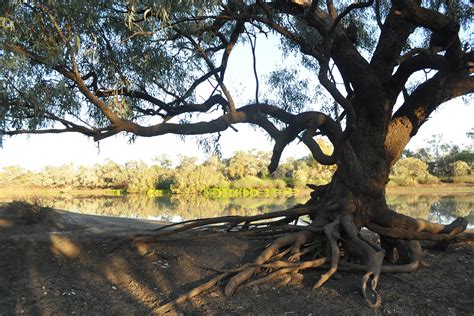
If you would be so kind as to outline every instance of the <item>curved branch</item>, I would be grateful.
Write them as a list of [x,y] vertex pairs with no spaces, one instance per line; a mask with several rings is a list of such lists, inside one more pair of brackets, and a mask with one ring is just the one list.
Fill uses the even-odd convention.
[[[305,112],[294,116],[291,120],[284,121],[288,124],[288,127],[280,134],[275,138],[276,142],[274,147],[270,165],[268,167],[270,172],[273,172],[277,167],[282,153],[285,147],[297,137],[300,132],[305,131],[303,134],[303,141],[318,162],[328,165],[334,164],[338,158],[340,145],[345,141],[345,135],[341,130],[339,124],[323,113],[317,112]],[[328,156],[323,153],[316,141],[312,138],[315,134],[315,130],[320,130],[323,134],[327,136],[333,144],[335,149],[332,155]]]
[[337,16],[335,20],[328,33],[331,34],[335,29],[343,18],[352,12],[353,10],[366,8],[372,5],[374,1],[375,0],[369,0],[366,2],[358,2],[350,4],[342,13]]
[[389,94],[392,99],[396,99],[404,87],[406,82],[412,74],[418,71],[425,69],[435,69],[441,71],[447,71],[449,68],[449,64],[445,57],[440,55],[433,55],[419,54],[408,59],[401,63],[395,74],[391,77],[388,85],[390,88]]
[[463,53],[461,43],[458,34],[460,27],[459,23],[449,16],[441,13],[437,11],[422,7],[417,1],[411,0],[406,0],[404,1],[405,10],[398,13],[403,19],[414,24],[414,25],[430,29],[433,33],[431,39],[430,45],[441,50],[446,50],[445,56],[451,63],[452,68],[456,69],[458,67],[462,64],[462,55]]
[[309,131],[311,130],[306,130],[302,136],[302,141],[308,148],[311,152],[314,159],[323,165],[332,165],[338,162],[339,145],[337,151],[336,150],[336,146],[332,155],[327,155],[324,153],[319,145],[313,138],[316,133],[315,130]]
[[[160,109],[158,110],[144,109],[141,112],[148,115],[159,115],[167,118],[185,113],[200,112],[204,113],[209,111],[214,106],[218,104],[222,106],[224,109],[228,106],[228,102],[219,94],[213,95],[208,99],[202,103],[192,104],[187,103],[177,106],[172,105],[178,101],[174,101],[170,103],[166,103],[143,91],[133,90],[126,87],[116,90],[103,90],[97,91],[97,96],[102,97],[113,97],[117,95],[126,96],[143,100],[155,105]],[[159,110],[165,111],[167,115],[159,114]]]
[[[226,51],[224,54],[221,66],[221,77],[215,72],[214,76],[218,83],[222,91],[226,97],[228,102],[228,108],[229,112],[236,112],[235,104],[232,97],[223,80],[223,75],[225,71],[226,63],[231,51],[235,44],[240,34],[240,30],[243,26],[240,21],[238,21],[230,42],[226,45]],[[189,40],[199,54],[205,61],[210,71],[214,72],[217,67],[215,67],[213,62],[205,51],[197,41],[190,35],[179,30],[178,29],[178,33],[179,33]]]

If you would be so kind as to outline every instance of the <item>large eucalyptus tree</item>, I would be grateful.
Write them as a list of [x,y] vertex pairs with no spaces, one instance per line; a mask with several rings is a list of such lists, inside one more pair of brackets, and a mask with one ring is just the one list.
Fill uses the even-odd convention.
[[[400,215],[386,205],[385,192],[390,168],[399,158],[404,147],[437,108],[448,100],[474,92],[473,64],[474,53],[461,36],[472,31],[472,9],[467,1],[418,0],[318,1],[302,0],[248,1],[184,0],[78,1],[40,0],[2,2],[1,22],[0,75],[0,133],[5,137],[20,134],[79,132],[98,141],[119,133],[147,137],[169,134],[188,135],[217,134],[240,123],[248,123],[263,129],[275,142],[269,170],[274,171],[286,146],[295,140],[303,142],[320,164],[337,164],[337,170],[329,185],[315,187],[309,202],[289,210],[248,218],[232,217],[192,222],[177,229],[188,229],[205,224],[230,222],[234,230],[239,227],[265,229],[281,236],[256,259],[255,263],[236,273],[226,286],[226,294],[232,294],[236,287],[261,270],[262,265],[278,269],[271,276],[328,263],[329,269],[314,287],[320,287],[339,268],[365,271],[362,286],[364,296],[370,305],[378,305],[381,299],[375,291],[381,272],[414,271],[422,265],[421,239],[444,243],[469,237],[463,231],[468,223],[461,217],[448,226]],[[313,81],[333,99],[329,104],[304,104],[315,98],[301,98],[301,81],[289,82],[288,70],[275,71],[273,84],[286,83],[283,96],[275,102],[265,101],[255,68],[247,74],[249,81],[256,80],[255,100],[246,102],[233,93],[225,76],[229,60],[237,44],[245,41],[252,49],[263,35],[280,38],[284,53],[297,55],[300,61],[289,66],[306,68]],[[315,140],[316,135],[325,135],[335,148],[332,154],[325,154]],[[368,240],[360,231],[363,227],[380,234],[380,244]],[[309,214],[312,222],[308,226],[286,225],[300,216]],[[318,259],[300,262],[300,256],[311,251],[316,253]],[[289,252],[290,260],[286,262],[271,260]],[[384,256],[396,262],[387,266],[383,264]],[[264,224],[254,222],[265,218],[274,218]],[[340,260],[341,251],[352,261]],[[209,94],[200,101],[197,92]],[[213,113],[203,121],[203,113]],[[322,106],[331,111],[321,111]]]

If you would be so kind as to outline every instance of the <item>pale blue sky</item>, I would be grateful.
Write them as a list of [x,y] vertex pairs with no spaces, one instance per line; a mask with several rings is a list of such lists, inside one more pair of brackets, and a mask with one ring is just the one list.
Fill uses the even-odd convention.
[[[163,154],[168,154],[174,161],[178,161],[179,155],[184,155],[204,157],[204,153],[198,148],[193,139],[189,139],[184,142],[174,135],[168,135],[151,138],[138,138],[135,143],[129,144],[124,136],[118,136],[100,141],[100,152],[96,143],[86,137],[79,134],[45,135],[18,136],[7,139],[4,143],[4,148],[0,150],[0,168],[10,165],[17,165],[30,169],[39,169],[46,165],[59,165],[71,162],[78,164],[91,164],[111,159],[119,163],[124,163],[131,160],[142,160],[150,164],[153,158]],[[469,143],[465,133],[473,127],[474,110],[472,106],[467,106],[460,102],[454,102],[444,105],[420,130],[418,134],[408,146],[413,149],[425,145],[424,140],[435,134],[442,134],[444,142],[461,145]],[[229,129],[223,133],[221,145],[222,152],[224,157],[229,157],[234,151],[254,149],[268,151],[272,151],[272,144],[263,132],[254,130],[247,125],[236,125],[239,133]],[[303,144],[292,143],[284,152],[284,157],[293,156],[300,157],[310,153]]]
[[[86,137],[79,134],[53,135],[24,135],[5,139],[3,147],[0,151],[0,168],[10,165],[17,165],[30,169],[39,169],[46,165],[60,165],[65,163],[86,164],[100,163],[107,159],[111,159],[119,163],[124,163],[131,160],[142,160],[150,164],[153,158],[165,154],[169,155],[177,163],[179,155],[204,157],[203,151],[198,148],[193,139],[189,138],[184,142],[174,135],[168,135],[151,138],[138,138],[135,143],[129,144],[125,136],[118,136],[103,140],[99,144],[100,152],[96,143]],[[425,145],[424,140],[435,134],[442,134],[445,142],[466,146],[469,142],[465,134],[474,126],[474,107],[463,103],[460,99],[449,102],[441,107],[423,127],[409,145],[411,149],[417,148]],[[243,52],[249,53],[249,47],[239,45],[230,60],[226,80],[239,106],[254,96],[255,90],[251,59],[249,55],[245,58],[240,57]],[[238,133],[229,129],[222,134],[221,149],[224,157],[229,157],[234,151],[254,149],[268,151],[272,151],[272,144],[262,130],[255,130],[249,126],[240,124],[236,126]],[[259,42],[257,46],[258,74],[262,85],[263,76],[271,71],[277,65],[295,63],[291,58],[282,59],[276,48],[276,41],[270,38],[267,43]],[[305,146],[294,142],[285,151],[283,157],[294,156],[299,157],[310,154]]]

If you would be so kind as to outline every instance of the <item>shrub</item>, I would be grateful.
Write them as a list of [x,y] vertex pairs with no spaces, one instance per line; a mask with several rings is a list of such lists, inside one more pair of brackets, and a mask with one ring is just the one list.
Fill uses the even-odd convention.
[[269,187],[265,180],[259,178],[255,176],[245,176],[231,183],[231,188],[238,189],[248,189],[252,188],[259,189],[264,189]]
[[390,181],[392,181],[396,184],[402,186],[415,186],[418,184],[429,184],[438,182],[438,179],[432,175],[428,171],[428,165],[424,162],[416,158],[410,157],[399,160],[392,168],[390,176]]
[[469,174],[471,169],[467,162],[459,160],[456,161],[452,163],[450,163],[448,167],[449,175],[454,176],[465,176]]
[[177,170],[173,183],[170,188],[172,193],[183,194],[192,194],[201,193],[208,188],[216,187],[220,184],[224,185],[225,181],[224,176],[220,173],[216,172],[207,166],[199,165],[201,166],[191,165],[180,167]]
[[286,188],[286,182],[281,179],[262,179],[255,176],[246,176],[242,178],[231,183],[231,188],[236,189],[256,189],[260,190],[273,189],[282,189]]

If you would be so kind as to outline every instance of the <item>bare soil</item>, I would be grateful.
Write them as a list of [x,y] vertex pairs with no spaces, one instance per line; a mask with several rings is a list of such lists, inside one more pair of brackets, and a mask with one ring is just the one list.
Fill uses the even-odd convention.
[[[163,224],[148,221],[80,215],[67,212],[38,209],[21,203],[0,206],[0,315],[154,315],[158,306],[216,275],[216,270],[234,268],[253,259],[269,240],[225,235],[178,235],[147,244],[122,243],[126,236],[158,227]],[[447,251],[425,250],[426,262],[432,265],[414,273],[382,276],[379,289],[383,302],[379,311],[368,308],[360,293],[361,273],[339,273],[318,290],[311,289],[322,272],[318,270],[305,271],[299,279],[283,286],[274,283],[252,288],[242,287],[231,297],[224,297],[222,284],[178,306],[168,314],[201,315],[331,315],[336,314],[359,315],[383,314],[418,315],[474,315],[474,243],[463,243],[450,246]]]

